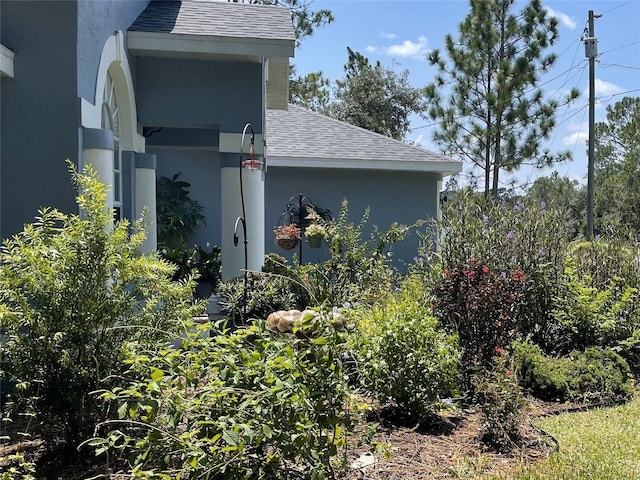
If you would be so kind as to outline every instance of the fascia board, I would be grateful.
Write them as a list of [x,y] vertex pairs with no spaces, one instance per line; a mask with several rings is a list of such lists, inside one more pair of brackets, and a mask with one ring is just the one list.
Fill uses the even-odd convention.
[[127,32],[127,46],[129,50],[183,53],[190,53],[279,57],[294,57],[295,42],[290,40],[247,38],[200,35],[190,35],[170,33],[150,32],[133,32]]
[[396,171],[433,172],[449,175],[458,173],[462,171],[462,162],[439,162],[417,161],[386,160],[376,161],[357,159],[324,158],[320,159],[314,158],[302,158],[275,156],[269,156],[267,150],[267,154],[270,167],[311,168],[352,169]]
[[11,78],[15,77],[14,76],[14,61],[15,53],[8,48],[1,44],[0,45],[0,76]]

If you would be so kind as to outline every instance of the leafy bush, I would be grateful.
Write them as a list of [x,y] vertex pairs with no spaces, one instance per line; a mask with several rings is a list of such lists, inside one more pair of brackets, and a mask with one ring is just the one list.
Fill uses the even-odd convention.
[[339,305],[346,303],[374,304],[391,291],[394,283],[394,272],[390,264],[391,258],[390,245],[404,239],[413,226],[393,224],[386,232],[379,232],[376,226],[368,239],[363,239],[363,233],[369,217],[369,209],[365,211],[358,224],[348,223],[348,203],[344,199],[339,213],[335,222],[327,222],[325,226],[327,232],[326,239],[330,254],[329,259],[323,262],[301,266],[300,275],[309,294],[316,304]]
[[428,283],[436,286],[448,280],[442,276],[444,271],[469,270],[471,259],[476,259],[479,264],[488,267],[490,271],[509,277],[516,270],[522,271],[525,280],[515,309],[512,314],[516,329],[521,335],[530,336],[537,343],[551,349],[557,339],[557,328],[551,313],[553,309],[553,300],[557,295],[560,283],[563,263],[566,256],[571,221],[560,211],[548,207],[544,204],[529,205],[519,202],[486,203],[470,192],[461,191],[455,194],[443,213],[443,220],[435,223],[435,230],[430,237],[440,239],[440,250],[436,252],[425,251],[419,260]]
[[484,430],[483,437],[484,442],[500,451],[510,451],[517,447],[521,446],[521,435],[520,430],[522,423],[524,410],[526,403],[521,394],[516,376],[510,367],[507,352],[498,346],[495,350],[495,357],[494,366],[489,370],[481,372],[475,379],[475,401],[482,413]]
[[307,319],[293,334],[273,335],[261,323],[230,333],[212,330],[216,335],[209,339],[195,333],[187,338],[179,350],[161,349],[150,351],[132,349],[128,359],[130,384],[102,393],[103,397],[118,411],[122,420],[105,424],[104,430],[116,428],[91,441],[99,453],[109,450],[121,453],[128,461],[137,478],[197,478],[272,479],[305,478],[313,479],[334,478],[341,461],[334,457],[344,448],[349,417],[348,403],[350,395],[342,370],[340,355],[343,336],[325,322],[311,322]]
[[[159,251],[160,257],[176,266],[173,276],[173,281],[185,281],[188,277],[196,275],[197,280],[196,297],[201,298],[207,298],[214,291],[221,279],[221,249],[217,246],[213,246],[209,252],[201,246],[196,246],[186,249],[171,249],[165,248]],[[204,288],[208,283],[210,288]]]
[[516,333],[516,314],[523,295],[525,278],[523,272],[518,269],[511,272],[494,272],[487,266],[472,258],[468,266],[459,267],[452,270],[445,270],[443,280],[433,288],[433,296],[432,305],[434,314],[451,334],[457,334],[461,350],[461,365],[462,387],[466,390],[471,390],[473,386],[471,378],[483,369],[492,370],[495,349],[514,340]]
[[627,247],[617,244],[612,245],[601,241],[579,243],[573,246],[565,265],[563,286],[556,299],[553,314],[561,330],[560,335],[564,342],[557,345],[557,352],[566,353],[574,348],[583,349],[592,346],[611,347],[620,353],[628,360],[638,364],[640,359],[640,289],[636,264],[640,258],[640,254]]
[[172,267],[152,255],[141,255],[137,250],[144,238],[141,224],[136,224],[136,233],[129,235],[127,221],[113,225],[111,214],[105,210],[105,190],[92,170],[80,175],[72,169],[73,180],[79,192],[77,200],[83,215],[67,215],[53,209],[44,209],[35,223],[26,225],[23,232],[4,242],[0,254],[0,325],[7,337],[6,343],[0,344],[0,352],[6,368],[4,372],[15,385],[10,397],[17,411],[37,415],[37,424],[45,436],[71,444],[85,438],[105,414],[99,402],[88,394],[99,387],[100,381],[118,372],[118,362],[124,342],[132,338],[155,340],[167,334],[162,332],[191,317],[196,308],[191,302],[192,283],[173,284],[170,280]]
[[360,308],[353,313],[356,329],[349,342],[350,349],[356,357],[361,384],[364,389],[382,402],[392,401],[414,419],[420,422],[432,414],[439,399],[453,395],[459,357],[454,337],[438,329],[437,320],[430,315],[424,290],[419,279],[409,278],[395,294],[384,303],[370,308]]
[[514,369],[518,374],[522,386],[530,390],[535,396],[547,400],[564,401],[568,400],[579,401],[604,399],[616,396],[629,396],[632,390],[629,365],[620,355],[610,349],[603,349],[595,347],[588,348],[583,352],[575,351],[566,357],[553,357],[545,355],[539,347],[529,342],[514,342],[513,348]]
[[[301,280],[297,269],[289,265],[284,257],[271,253],[265,257],[265,264],[262,272],[249,272],[247,276],[247,289],[245,298],[245,287],[243,278],[239,277],[222,282],[219,286],[220,303],[224,314],[236,324],[243,324],[253,319],[264,319],[271,313],[278,310],[303,309],[310,305],[310,299]],[[246,309],[243,305],[246,299]]]

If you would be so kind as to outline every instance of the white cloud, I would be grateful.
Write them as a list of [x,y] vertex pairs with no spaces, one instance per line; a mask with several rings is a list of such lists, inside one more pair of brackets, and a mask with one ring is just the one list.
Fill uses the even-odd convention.
[[607,96],[613,95],[622,92],[623,88],[613,83],[609,82],[596,78],[595,81],[595,93],[596,97]]
[[380,32],[379,36],[380,35],[383,38],[389,39],[393,39],[397,38],[397,35],[394,33],[390,33]]
[[368,46],[364,49],[369,53],[377,53],[380,51],[379,47],[373,46]]
[[427,46],[427,40],[425,36],[419,36],[417,43],[407,39],[400,44],[393,45],[386,48],[386,53],[391,56],[408,57],[424,57],[428,53]]
[[577,26],[577,22],[567,14],[554,10],[546,6],[545,9],[550,16],[554,17],[563,25],[567,27],[573,31]]
[[588,132],[584,131],[576,131],[567,136],[562,138],[562,144],[566,146],[570,146],[572,147],[576,145],[580,142],[584,142],[588,140]]

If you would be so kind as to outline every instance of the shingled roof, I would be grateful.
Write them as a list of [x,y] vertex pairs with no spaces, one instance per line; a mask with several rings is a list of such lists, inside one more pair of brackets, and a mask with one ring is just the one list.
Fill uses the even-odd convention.
[[187,1],[152,1],[131,26],[128,31],[167,33],[190,35],[222,36],[226,37],[295,40],[290,11],[286,8],[277,6],[224,2],[212,0],[191,0]]
[[[288,8],[277,6],[239,3],[216,0],[188,0],[182,1],[162,0],[151,2],[128,29],[129,48],[135,51],[165,50],[176,51],[174,44],[176,39],[185,43],[181,51],[189,50],[199,53],[229,53],[288,57],[293,56],[295,45],[295,35],[292,23],[291,13]],[[162,43],[169,37],[175,40],[171,46]],[[233,50],[228,50],[232,42],[236,46]],[[238,49],[238,45],[244,46]]]
[[462,168],[461,162],[347,123],[289,104],[288,110],[267,109],[266,119],[268,147],[267,153],[269,166],[280,167],[344,168],[355,169],[421,171],[438,172],[444,175],[459,173]]

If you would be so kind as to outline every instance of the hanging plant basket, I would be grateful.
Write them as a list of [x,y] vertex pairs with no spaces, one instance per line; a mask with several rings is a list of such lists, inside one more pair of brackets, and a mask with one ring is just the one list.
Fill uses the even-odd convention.
[[294,248],[299,245],[300,239],[298,238],[277,238],[276,241],[277,245],[281,248],[285,250],[290,250]]
[[301,231],[299,227],[295,224],[290,224],[286,225],[281,225],[276,227],[273,231],[275,235],[276,243],[279,247],[286,250],[290,250],[294,248],[299,244],[300,240],[300,235]]
[[314,235],[316,236],[311,236],[307,237],[308,239],[309,247],[312,248],[320,248],[322,244],[323,237],[322,236]]

